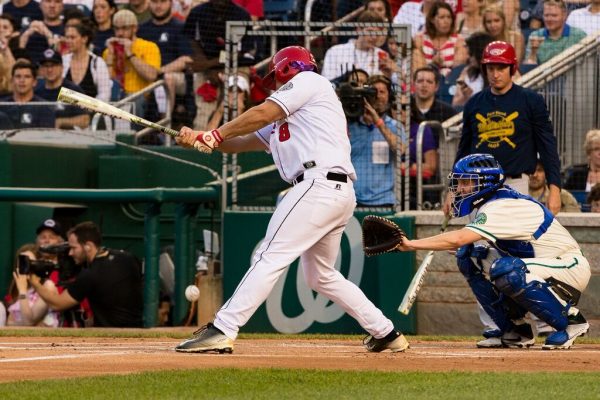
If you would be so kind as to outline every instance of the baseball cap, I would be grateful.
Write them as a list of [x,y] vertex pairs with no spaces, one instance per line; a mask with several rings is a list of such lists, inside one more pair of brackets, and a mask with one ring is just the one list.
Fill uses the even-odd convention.
[[39,62],[40,65],[45,64],[43,63],[50,62],[56,64],[61,64],[62,66],[62,58],[61,54],[54,50],[50,48],[48,48],[43,52],[41,60]]
[[36,235],[38,235],[44,230],[50,230],[62,237],[62,230],[60,224],[53,219],[46,219],[40,224],[36,230]]
[[113,27],[138,26],[138,21],[136,16],[133,12],[129,10],[124,9],[116,12],[113,17]]

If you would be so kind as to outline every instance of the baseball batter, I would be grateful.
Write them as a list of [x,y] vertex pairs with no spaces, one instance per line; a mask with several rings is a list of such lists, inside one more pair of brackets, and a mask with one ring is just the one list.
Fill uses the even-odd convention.
[[280,50],[273,58],[264,81],[265,86],[276,91],[262,104],[252,108],[219,128],[210,132],[194,132],[188,128],[182,128],[178,143],[206,152],[216,149],[224,152],[267,151],[271,153],[282,178],[294,186],[277,207],[269,223],[265,237],[253,257],[251,265],[232,296],[217,313],[214,321],[199,329],[193,336],[176,347],[179,352],[232,352],[239,328],[247,322],[256,310],[266,299],[285,268],[300,256],[306,284],[339,305],[369,333],[364,343],[368,351],[379,352],[388,349],[394,352],[403,351],[409,346],[406,339],[356,285],[346,279],[334,267],[344,229],[353,212],[356,203],[353,185],[356,175],[350,160],[350,148],[345,117],[339,100],[330,82],[317,73],[317,65],[311,53],[302,47],[292,46]]
[[[546,338],[543,349],[568,349],[577,338],[588,331],[589,325],[579,310],[575,307],[590,278],[590,266],[575,240],[546,207],[529,196],[521,194],[504,185],[505,175],[497,160],[491,154],[474,154],[462,158],[455,164],[450,179],[450,191],[453,196],[453,215],[459,217],[474,215],[472,221],[463,229],[423,239],[403,241],[402,250],[457,250],[458,265],[479,302],[503,333],[502,344],[507,347],[528,347],[536,343],[530,326],[522,320],[528,311],[557,330]],[[492,251],[472,244],[483,239],[496,250],[492,253],[498,255],[489,269],[482,263],[474,262],[472,258],[485,260]]]

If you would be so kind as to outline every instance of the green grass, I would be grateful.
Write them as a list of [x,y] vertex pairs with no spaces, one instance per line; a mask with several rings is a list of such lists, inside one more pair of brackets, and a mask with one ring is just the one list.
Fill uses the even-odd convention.
[[466,373],[462,372],[430,373],[404,372],[400,373],[367,371],[330,371],[271,369],[244,370],[240,369],[213,369],[209,370],[197,370],[154,372],[119,376],[107,376],[92,378],[8,383],[0,385],[0,399],[124,399],[325,399],[332,400],[355,399],[445,399],[558,399],[600,399],[600,373]]

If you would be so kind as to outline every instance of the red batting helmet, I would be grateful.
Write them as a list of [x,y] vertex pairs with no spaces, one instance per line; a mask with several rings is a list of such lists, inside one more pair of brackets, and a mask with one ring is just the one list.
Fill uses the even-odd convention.
[[486,46],[483,53],[481,64],[483,67],[487,64],[500,64],[511,65],[511,76],[515,73],[517,69],[518,63],[514,47],[509,43],[502,41],[493,41]]
[[313,55],[306,48],[299,46],[290,46],[282,49],[275,54],[269,64],[269,71],[263,79],[263,86],[271,90],[275,89],[275,82],[286,83],[298,73],[304,71],[317,71],[318,67]]

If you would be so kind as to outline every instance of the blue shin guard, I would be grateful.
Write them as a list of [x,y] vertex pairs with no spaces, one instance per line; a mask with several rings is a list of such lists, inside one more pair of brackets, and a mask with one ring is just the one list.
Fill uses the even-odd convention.
[[481,269],[476,266],[472,259],[473,248],[472,244],[458,248],[456,255],[458,268],[466,279],[469,286],[480,304],[485,311],[492,319],[503,333],[510,328],[511,324],[501,300],[493,285],[483,274]]
[[490,278],[501,292],[511,298],[519,305],[535,315],[542,320],[557,330],[562,330],[566,328],[568,324],[568,306],[563,306],[548,288],[548,284],[545,282],[533,281],[527,284],[526,277],[527,268],[525,264],[520,258],[510,257],[502,257],[493,263],[490,270]]

